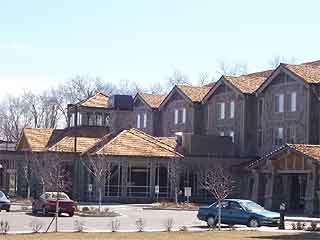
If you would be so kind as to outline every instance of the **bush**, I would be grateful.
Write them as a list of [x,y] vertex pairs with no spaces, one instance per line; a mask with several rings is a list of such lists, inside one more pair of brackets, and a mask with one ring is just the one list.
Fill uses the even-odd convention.
[[75,220],[74,223],[75,230],[78,232],[83,232],[84,231],[85,223],[84,222],[79,220]]
[[296,223],[291,223],[292,230],[297,230],[297,228]]
[[185,232],[189,230],[187,226],[181,226],[179,229],[179,231]]
[[310,231],[320,231],[320,228],[318,228],[318,224],[315,222],[311,222],[310,224],[310,228],[309,226],[307,230]]
[[173,231],[172,230],[174,224],[174,222],[173,218],[168,218],[165,222],[165,228],[167,232]]
[[136,225],[138,232],[143,232],[145,225],[145,220],[141,217],[136,220]]
[[90,211],[89,207],[83,207],[82,210],[82,212],[89,212]]
[[8,230],[9,232],[10,227],[8,221],[4,220],[6,221],[1,220],[0,223],[0,233],[3,234],[7,234]]
[[305,223],[297,222],[296,227],[297,230],[304,230],[305,226],[306,226]]
[[30,224],[31,229],[32,227],[33,233],[37,233],[42,229],[43,225],[43,223],[39,221],[35,220],[34,221],[33,220]]
[[111,225],[111,231],[114,232],[118,231],[120,227],[120,220],[117,218],[116,218],[112,220]]

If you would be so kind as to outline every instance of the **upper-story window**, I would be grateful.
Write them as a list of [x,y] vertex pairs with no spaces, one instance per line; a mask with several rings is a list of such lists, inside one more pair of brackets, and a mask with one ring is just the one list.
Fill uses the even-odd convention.
[[275,112],[279,113],[283,113],[284,111],[284,94],[279,94],[275,96]]
[[263,110],[263,99],[259,99],[258,102],[258,114],[259,118],[262,118]]
[[88,123],[89,121],[89,126],[96,126],[96,115],[94,114],[90,114],[89,116],[89,120]]
[[82,125],[82,114],[79,112],[77,112],[77,125],[80,126]]
[[97,126],[102,126],[102,115],[100,114],[98,114],[96,115],[97,119]]
[[233,119],[235,114],[235,103],[236,102],[232,101],[230,103],[230,117],[229,115],[230,119]]
[[183,109],[175,109],[174,112],[174,124],[176,125],[180,123],[184,124],[185,122],[186,124],[186,108],[181,108]]
[[286,135],[287,143],[296,143],[296,134],[295,127],[288,127],[286,131]]
[[146,128],[147,126],[147,113],[144,113],[143,116],[143,128]]
[[275,145],[278,145],[279,146],[284,144],[284,134],[282,126],[281,128],[277,128],[275,134]]
[[225,103],[223,102],[219,102],[221,103],[217,103],[217,109],[218,115],[218,119],[225,119]]
[[230,138],[231,136],[232,142],[233,144],[234,142],[235,139],[233,138],[235,138],[234,135],[235,134],[234,131],[230,131],[229,134]]
[[296,92],[291,92],[289,97],[289,101],[290,105],[289,103],[290,112],[295,112],[296,110],[296,96],[297,98]]
[[75,113],[72,113],[70,117],[69,122],[70,127],[73,127],[74,125],[75,117]]
[[141,122],[141,118],[140,114],[137,114],[137,127],[138,129],[141,128],[141,124],[140,126]]

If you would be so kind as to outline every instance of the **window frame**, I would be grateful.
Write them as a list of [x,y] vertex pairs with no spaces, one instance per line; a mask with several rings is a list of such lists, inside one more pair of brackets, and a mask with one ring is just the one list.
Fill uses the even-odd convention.
[[294,90],[294,92],[291,92],[290,95],[290,112],[296,112],[297,110],[297,94]]
[[[284,111],[284,104],[285,106],[284,98],[284,94],[282,93],[278,94],[276,94],[275,97],[275,113],[283,113]],[[281,101],[282,99],[282,103],[281,105]],[[278,97],[278,102],[277,100]]]
[[147,113],[144,113],[143,116],[143,128],[147,128]]
[[136,119],[137,123],[136,127],[137,125],[137,129],[140,129],[141,127],[141,118],[140,113],[138,113]]
[[230,119],[234,119],[235,115],[235,102],[233,99],[230,103],[230,108],[229,117]]
[[225,102],[219,102],[217,103],[217,107],[218,115],[217,113],[218,120],[224,120],[225,118]]

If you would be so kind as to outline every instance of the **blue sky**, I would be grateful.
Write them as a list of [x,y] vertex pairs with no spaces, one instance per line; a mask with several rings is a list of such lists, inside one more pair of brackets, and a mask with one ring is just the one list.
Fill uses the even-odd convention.
[[217,76],[218,61],[247,63],[250,71],[261,70],[268,67],[269,61],[274,56],[295,57],[298,62],[320,59],[319,43],[320,37],[319,1],[280,1],[270,0],[266,1],[194,0],[163,0],[159,1],[147,0],[92,0],[88,1],[80,0],[0,0],[0,82],[3,92],[18,92],[27,87],[37,91],[56,84],[77,74],[89,74],[113,82],[125,79],[137,81],[146,86],[154,81],[164,81],[175,69],[184,72],[191,80],[196,81],[200,72],[208,72],[210,76]]

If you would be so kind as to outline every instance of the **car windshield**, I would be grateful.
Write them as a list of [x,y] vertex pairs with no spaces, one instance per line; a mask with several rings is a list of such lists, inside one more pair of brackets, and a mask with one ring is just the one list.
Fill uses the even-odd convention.
[[241,202],[241,204],[247,211],[251,211],[264,210],[264,208],[258,204],[254,202],[250,201],[243,201],[245,202]]
[[[59,193],[59,199],[62,200],[70,200],[68,196],[64,193]],[[51,193],[49,198],[53,199],[57,199],[57,193]]]
[[4,197],[4,194],[1,190],[0,193],[0,198]]

